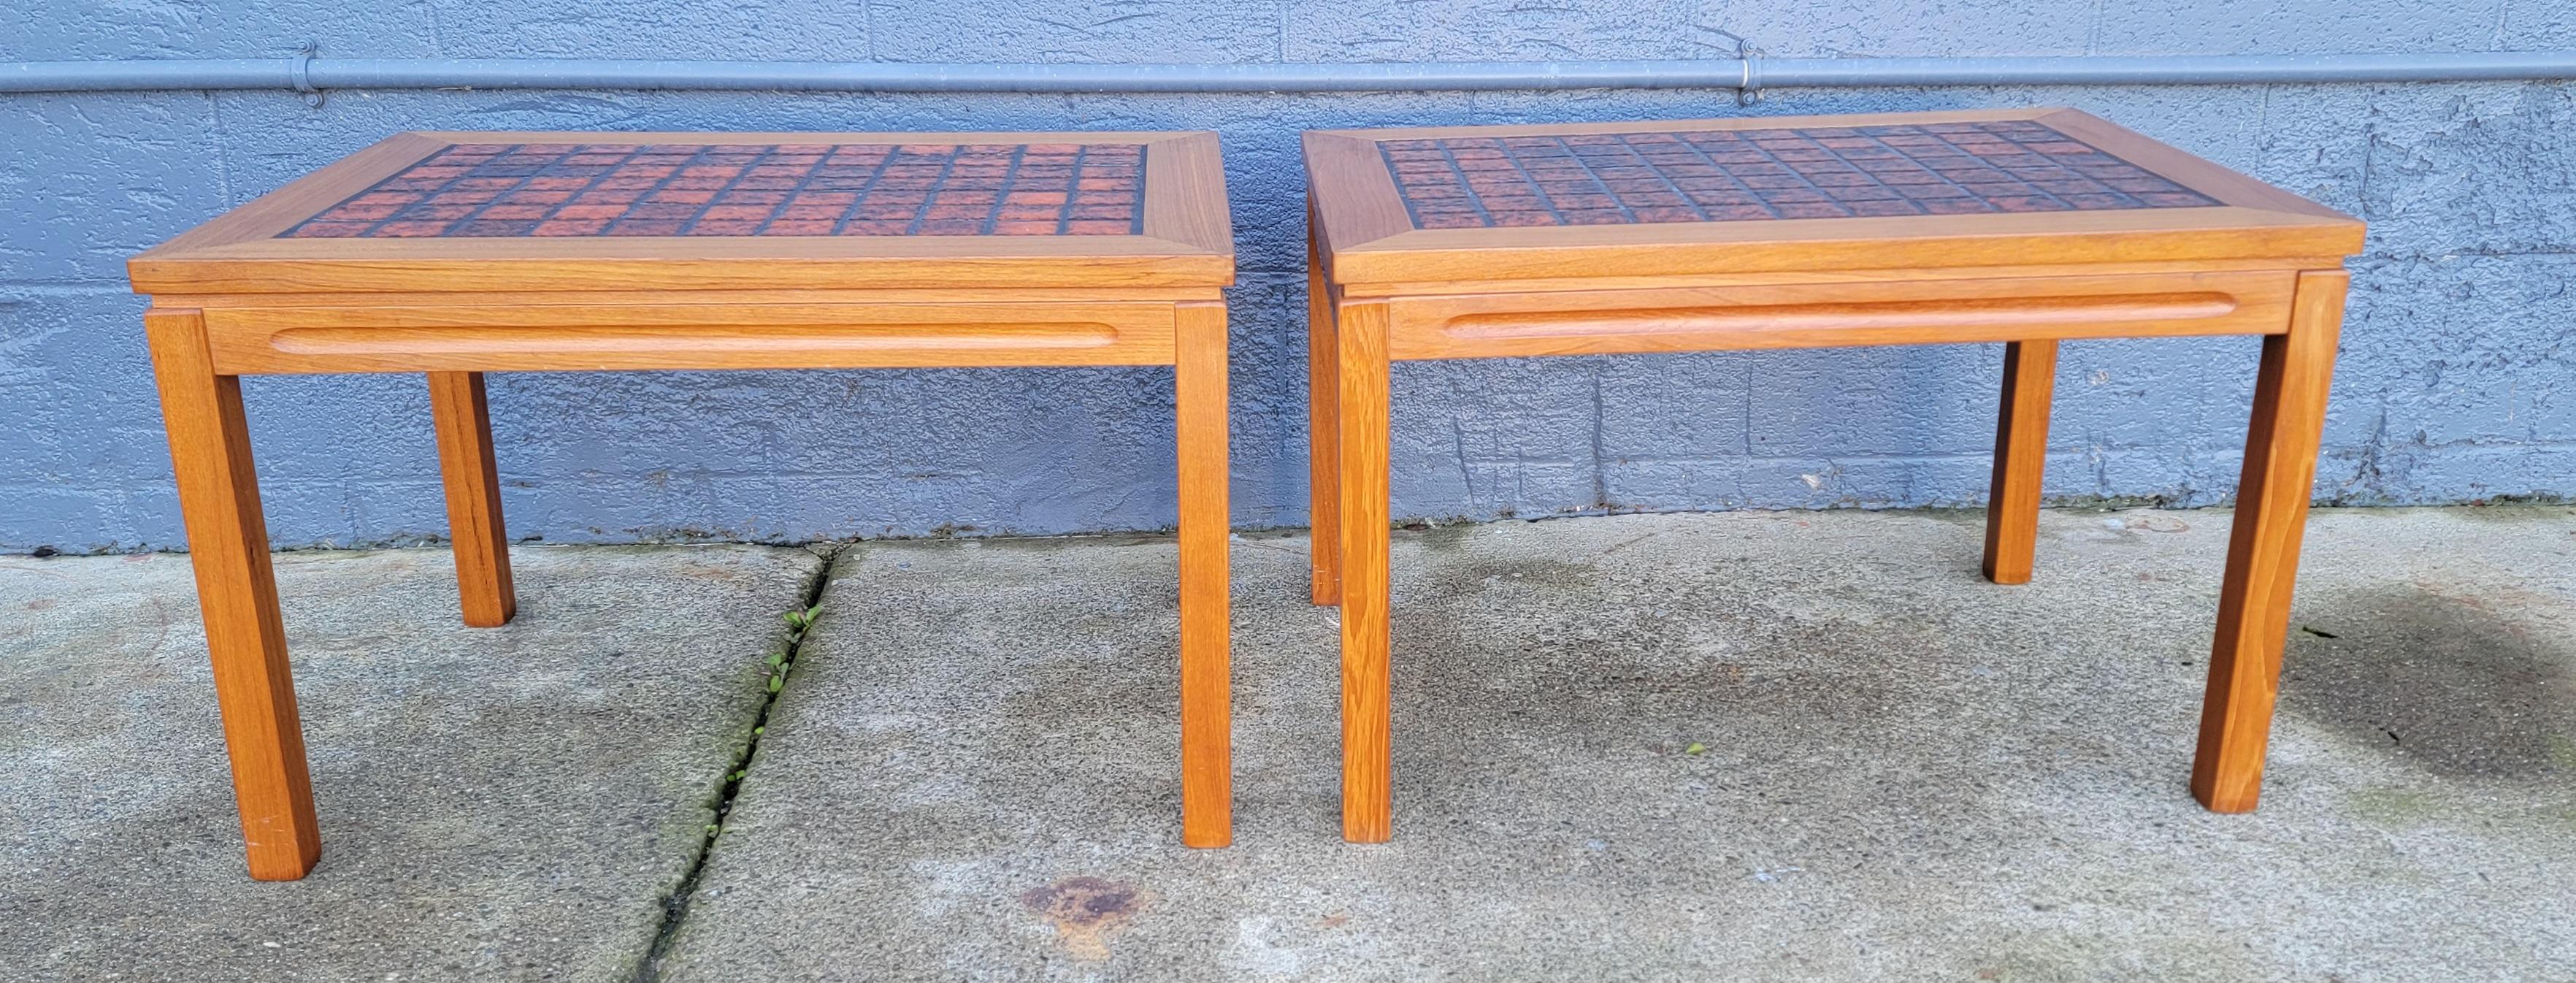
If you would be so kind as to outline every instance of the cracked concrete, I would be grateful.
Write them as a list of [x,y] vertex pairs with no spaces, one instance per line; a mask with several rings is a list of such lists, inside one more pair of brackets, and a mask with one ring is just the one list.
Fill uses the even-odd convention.
[[0,979],[1156,980],[1374,979],[2551,980],[2576,963],[2576,508],[2317,511],[2310,527],[2264,806],[2247,817],[2205,813],[2184,792],[2228,515],[2210,511],[2046,512],[2036,582],[2008,589],[1978,580],[1979,513],[1833,511],[1584,518],[1399,532],[1396,553],[1397,841],[1357,847],[1337,839],[1334,612],[1305,604],[1302,537],[1250,536],[1235,541],[1237,846],[1208,852],[1178,847],[1172,543],[1159,537],[861,543],[845,550],[663,959],[639,975],[670,890],[697,859],[710,806],[762,703],[763,655],[818,570],[811,552],[753,547],[522,549],[520,620],[496,633],[455,628],[442,551],[281,556],[328,848],[312,879],[261,885],[243,877],[182,556],[0,561],[0,836]]
[[819,564],[806,550],[732,546],[670,548],[522,548],[514,552],[521,613],[506,628],[467,630],[457,620],[451,559],[445,550],[281,553],[276,562],[325,846],[319,866],[300,883],[257,883],[247,878],[187,556],[0,559],[0,884],[0,980],[630,980],[664,915],[661,901],[698,855],[712,800],[766,696],[762,658]]
[[1216,852],[1178,847],[1170,543],[1141,539],[866,544],[842,558],[796,684],[786,692],[662,978],[676,982],[735,979],[1390,980],[1692,979],[2225,980],[2553,979],[2576,960],[2576,518],[2565,509],[2318,512],[2287,684],[2265,805],[2250,817],[2205,813],[2184,791],[2228,518],[2223,512],[2048,512],[2036,584],[2001,588],[1978,579],[1978,513],[1742,513],[1569,519],[1403,532],[1396,545],[1397,841],[1363,848],[1338,841],[1334,612],[1305,605],[1301,538],[1245,538],[1236,549],[1237,846]]

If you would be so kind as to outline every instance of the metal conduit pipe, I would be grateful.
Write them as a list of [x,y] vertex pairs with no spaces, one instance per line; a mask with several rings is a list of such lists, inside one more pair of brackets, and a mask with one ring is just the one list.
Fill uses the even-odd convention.
[[1017,64],[539,59],[323,59],[308,52],[290,58],[0,63],[0,93],[190,90],[511,89],[1079,93],[1550,90],[1587,88],[1734,89],[2046,85],[2187,85],[2560,80],[2576,78],[2576,51],[2296,55],[1943,58],[1743,58],[1722,60],[1303,64]]

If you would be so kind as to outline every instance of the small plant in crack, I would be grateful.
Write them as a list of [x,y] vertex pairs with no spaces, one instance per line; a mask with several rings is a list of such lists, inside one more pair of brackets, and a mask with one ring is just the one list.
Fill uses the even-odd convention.
[[822,610],[821,604],[800,610],[791,610],[782,614],[782,618],[789,626],[789,643],[793,644],[801,640],[802,635],[818,620]]
[[779,693],[794,665],[792,654],[802,642],[805,635],[819,619],[822,609],[820,604],[805,608],[784,612],[781,616],[787,627],[787,636],[782,650],[770,654],[765,661],[769,670],[766,683],[767,691],[772,694]]
[[659,977],[662,962],[687,915],[690,903],[717,842],[734,834],[729,818],[766,733],[766,723],[805,639],[822,614],[822,598],[842,548],[836,547],[821,554],[805,590],[801,607],[781,613],[786,629],[784,642],[764,658],[767,694],[753,715],[749,740],[743,741],[710,804],[713,821],[705,824],[702,845],[676,888],[663,899],[662,916],[651,945],[633,976],[634,983],[654,983]]

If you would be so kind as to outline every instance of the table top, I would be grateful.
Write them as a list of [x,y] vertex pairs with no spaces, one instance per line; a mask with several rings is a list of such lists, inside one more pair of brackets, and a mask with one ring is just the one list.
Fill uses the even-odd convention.
[[1206,133],[729,133],[463,132],[397,134],[137,256],[128,266],[138,292],[192,293],[933,287],[1216,287],[1233,281],[1231,235],[1216,137]]
[[1335,281],[1347,284],[2087,263],[2270,259],[2333,264],[2361,247],[2360,221],[2074,109],[2040,109],[1518,126],[1322,131],[1306,134],[1307,167],[1322,240]]

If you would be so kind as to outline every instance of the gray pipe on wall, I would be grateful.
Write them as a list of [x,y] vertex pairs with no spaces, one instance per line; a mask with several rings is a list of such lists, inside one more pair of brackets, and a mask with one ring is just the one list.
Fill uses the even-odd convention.
[[0,93],[185,90],[518,89],[1084,93],[1540,90],[1589,88],[1734,89],[2032,85],[2146,85],[2560,80],[2576,78],[2576,51],[2306,55],[1818,59],[1807,58],[1510,63],[1194,64],[1125,65],[524,59],[327,59],[303,55],[282,59],[145,60],[0,63]]

